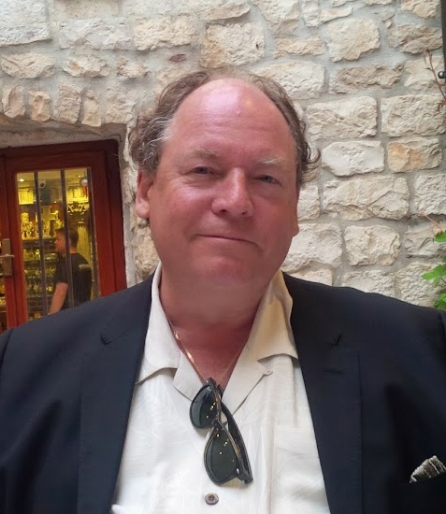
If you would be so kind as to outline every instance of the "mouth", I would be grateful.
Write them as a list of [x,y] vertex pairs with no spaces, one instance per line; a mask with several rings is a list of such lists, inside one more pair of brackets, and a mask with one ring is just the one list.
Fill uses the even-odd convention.
[[254,244],[253,242],[247,239],[241,237],[228,235],[219,235],[209,234],[205,234],[200,237],[202,237],[207,238],[219,241],[228,242],[241,243],[250,244]]

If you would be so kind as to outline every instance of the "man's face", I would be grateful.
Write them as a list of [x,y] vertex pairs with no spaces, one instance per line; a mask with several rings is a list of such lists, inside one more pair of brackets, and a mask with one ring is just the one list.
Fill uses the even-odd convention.
[[297,214],[296,158],[293,142],[287,123],[275,105],[261,92],[252,86],[236,79],[222,79],[203,86],[187,97],[178,110],[170,127],[168,140],[164,145],[158,169],[154,177],[140,175],[135,210],[140,217],[149,218],[152,236],[163,265],[163,272],[177,283],[186,277],[194,283],[222,287],[245,287],[266,285],[284,260],[293,236],[298,233]]
[[55,239],[55,251],[60,254],[65,256],[66,252],[66,247],[65,236],[61,233],[57,233]]

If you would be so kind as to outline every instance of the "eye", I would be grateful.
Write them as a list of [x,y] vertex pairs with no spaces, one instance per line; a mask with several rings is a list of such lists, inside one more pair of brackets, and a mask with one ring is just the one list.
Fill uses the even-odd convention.
[[270,175],[261,175],[257,178],[261,181],[270,184],[277,184],[279,183],[277,179]]
[[197,166],[191,171],[196,174],[203,175],[209,174],[213,171],[211,169],[205,166]]

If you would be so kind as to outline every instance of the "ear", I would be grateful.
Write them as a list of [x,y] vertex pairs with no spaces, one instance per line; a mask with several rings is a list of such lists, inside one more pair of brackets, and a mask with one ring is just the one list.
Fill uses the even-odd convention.
[[138,171],[137,180],[137,187],[135,201],[135,212],[140,218],[148,220],[150,217],[150,208],[149,193],[152,186],[154,182],[154,177],[151,173],[150,175],[145,172]]

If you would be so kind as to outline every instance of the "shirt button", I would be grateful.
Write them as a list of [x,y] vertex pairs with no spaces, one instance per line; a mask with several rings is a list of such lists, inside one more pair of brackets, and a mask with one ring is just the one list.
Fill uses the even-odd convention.
[[205,498],[205,502],[209,505],[214,505],[218,503],[219,499],[218,495],[213,493],[208,493],[210,494],[206,494]]

